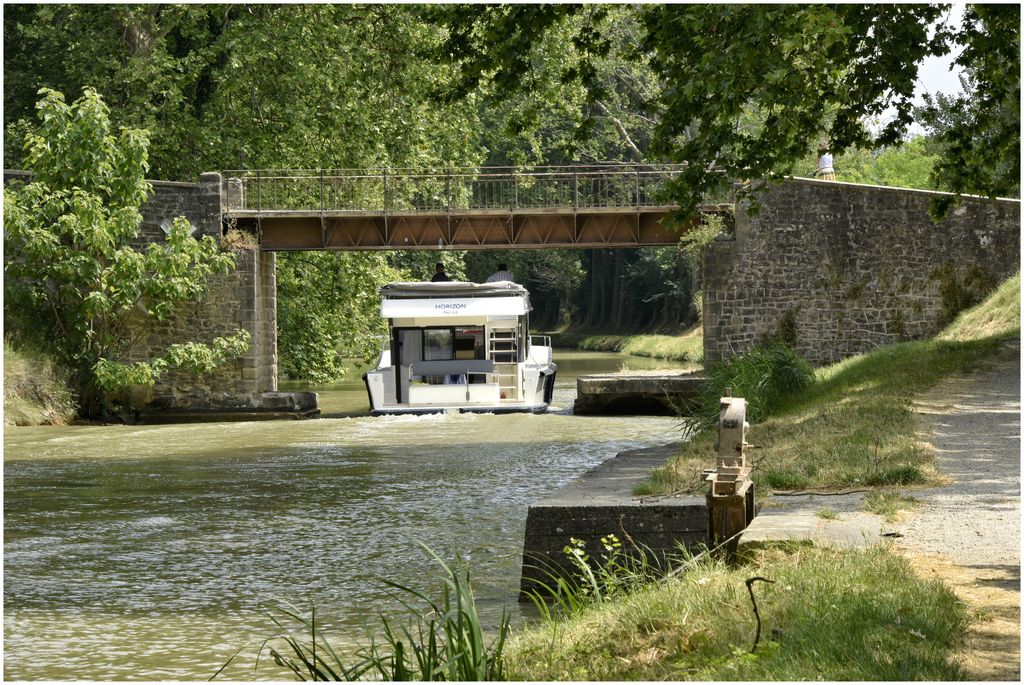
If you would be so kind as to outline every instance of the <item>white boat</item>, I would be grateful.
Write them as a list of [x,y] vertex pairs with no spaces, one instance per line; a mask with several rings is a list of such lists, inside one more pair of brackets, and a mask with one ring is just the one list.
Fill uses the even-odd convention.
[[389,339],[375,369],[364,374],[372,415],[447,412],[545,412],[551,400],[557,366],[553,361],[550,336],[531,336],[528,330],[529,294],[525,287],[507,280],[482,284],[463,282],[391,283],[381,288],[381,316],[389,321]]

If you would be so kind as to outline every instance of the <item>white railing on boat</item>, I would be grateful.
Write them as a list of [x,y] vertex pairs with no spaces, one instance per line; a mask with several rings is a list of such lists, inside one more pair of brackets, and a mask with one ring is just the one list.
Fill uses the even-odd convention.
[[[447,386],[465,385],[465,398],[467,402],[471,402],[471,377],[483,376],[485,384],[494,382],[489,377],[494,376],[493,363],[489,360],[423,360],[409,364],[408,377],[410,387],[415,381],[414,377],[422,378],[431,377],[445,377],[446,383],[429,383],[425,385]],[[452,377],[457,377],[459,382],[446,382]],[[470,370],[475,367],[490,370]]]
[[[537,363],[551,363],[553,359],[551,343],[551,337],[547,335],[539,335],[529,334],[530,352],[530,358]],[[539,360],[534,357],[534,347],[542,347],[546,349],[546,358]]]

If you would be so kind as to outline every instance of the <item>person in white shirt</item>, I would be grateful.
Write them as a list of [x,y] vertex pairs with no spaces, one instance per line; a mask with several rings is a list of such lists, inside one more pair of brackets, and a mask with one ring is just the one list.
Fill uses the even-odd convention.
[[507,263],[499,263],[497,271],[489,276],[487,278],[485,282],[508,281],[514,281],[513,275],[507,269]]
[[836,181],[833,165],[833,156],[829,151],[827,145],[823,144],[819,146],[819,156],[817,162],[817,167],[815,173],[816,177],[821,180],[832,181]]

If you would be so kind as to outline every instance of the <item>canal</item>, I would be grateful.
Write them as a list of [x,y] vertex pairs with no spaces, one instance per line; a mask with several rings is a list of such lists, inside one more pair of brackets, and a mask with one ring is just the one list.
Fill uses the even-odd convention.
[[271,667],[252,670],[258,643],[275,632],[265,611],[284,601],[306,611],[315,604],[319,623],[329,625],[338,645],[360,643],[378,624],[377,615],[402,613],[382,581],[388,579],[434,593],[439,584],[438,568],[417,543],[427,544],[447,560],[457,552],[467,561],[486,621],[494,626],[505,606],[521,621],[517,599],[524,522],[528,505],[621,450],[678,440],[677,419],[661,417],[573,417],[576,375],[627,369],[670,368],[671,363],[612,354],[557,351],[559,374],[551,412],[544,415],[450,415],[369,417],[360,377],[320,389],[323,409],[334,419],[149,426],[97,426],[6,428],[4,440],[4,673],[6,679],[181,680],[207,679],[240,647],[244,651],[221,678],[238,680],[286,678]]

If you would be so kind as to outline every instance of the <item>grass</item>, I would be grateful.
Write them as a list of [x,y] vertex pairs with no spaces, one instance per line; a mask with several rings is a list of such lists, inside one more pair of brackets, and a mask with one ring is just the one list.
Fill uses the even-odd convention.
[[836,511],[832,509],[827,507],[823,507],[815,512],[815,515],[820,518],[826,520],[837,520],[841,517]]
[[[899,343],[816,370],[814,385],[775,407],[770,418],[748,430],[748,442],[761,447],[748,453],[755,467],[753,477],[759,491],[858,486],[900,486],[941,482],[934,469],[931,448],[917,440],[912,398],[951,374],[969,371],[999,350],[1004,339],[1019,338],[1019,275],[1006,282],[982,304],[962,314],[946,330],[931,340]],[[714,465],[713,431],[698,434],[680,456],[652,472],[649,478],[634,489],[636,495],[703,490],[699,478],[700,470]]]
[[[374,680],[397,681],[488,681],[505,679],[503,651],[509,632],[510,616],[504,612],[496,637],[487,638],[477,611],[469,574],[458,559],[455,567],[447,565],[429,548],[423,547],[439,565],[444,573],[440,600],[433,600],[420,591],[388,581],[383,581],[399,593],[395,596],[409,613],[409,623],[400,625],[382,616],[380,635],[371,639],[369,644],[358,648],[350,659],[335,650],[326,636],[327,629],[316,621],[315,608],[308,619],[295,607],[285,604],[269,614],[270,619],[281,630],[278,634],[263,641],[258,654],[266,652],[277,665],[290,671],[297,680],[332,681]],[[215,679],[237,656],[240,650],[210,678]],[[254,670],[260,668],[258,655]]]
[[[969,618],[963,605],[940,583],[917,578],[903,559],[881,547],[852,552],[793,546],[786,549],[757,549],[736,569],[704,558],[675,577],[645,587],[614,602],[596,604],[572,619],[544,623],[515,636],[506,648],[508,678],[529,681],[658,680],[734,681],[739,680],[953,680],[964,676],[951,654],[963,636]],[[752,586],[763,625],[759,647],[751,654],[756,625],[744,579],[759,575],[775,581]]]
[[68,373],[44,354],[20,347],[5,338],[4,345],[4,422],[8,425],[65,425],[75,417],[76,403],[70,386]]
[[920,502],[915,497],[901,495],[895,492],[876,491],[868,494],[863,501],[863,508],[867,511],[880,516],[890,524],[900,520],[903,513],[916,507]]
[[625,354],[686,362],[691,362],[696,369],[703,362],[703,327],[699,324],[676,335],[648,334],[619,335],[615,334],[559,334],[554,336],[555,346],[573,347],[589,351],[598,351],[619,352]]
[[969,309],[963,312],[937,337],[941,340],[954,341],[967,341],[999,335],[1006,331],[1020,328],[1020,294],[1021,282],[1019,273],[1003,282],[982,306]]

